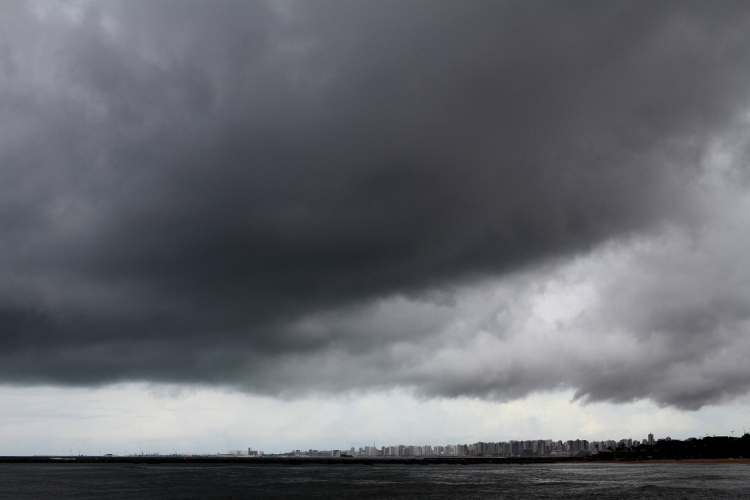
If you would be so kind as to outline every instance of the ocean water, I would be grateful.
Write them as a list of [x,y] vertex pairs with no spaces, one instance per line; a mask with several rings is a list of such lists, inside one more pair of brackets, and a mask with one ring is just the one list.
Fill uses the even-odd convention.
[[388,464],[335,466],[310,465],[298,466],[254,465],[148,465],[114,464],[0,464],[0,499],[241,499],[261,498],[394,499],[420,498],[437,499],[587,499],[750,499],[750,466],[739,464],[650,464],[645,465],[611,464],[460,465],[398,465]]

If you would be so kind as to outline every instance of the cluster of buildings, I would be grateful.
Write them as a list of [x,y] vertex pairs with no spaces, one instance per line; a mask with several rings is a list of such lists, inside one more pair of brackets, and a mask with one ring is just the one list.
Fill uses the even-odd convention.
[[249,447],[247,451],[243,450],[231,450],[226,453],[219,453],[215,456],[224,457],[255,457],[264,456],[264,452],[262,451],[253,450],[253,449]]
[[[265,457],[336,458],[388,458],[475,457],[523,458],[528,457],[578,457],[571,460],[632,460],[692,458],[709,459],[750,457],[750,434],[744,432],[741,437],[727,436],[706,436],[702,438],[690,438],[683,440],[667,438],[655,440],[652,433],[642,440],[629,439],[592,441],[578,439],[565,441],[545,440],[535,440],[488,442],[478,442],[471,444],[450,444],[443,446],[421,445],[367,446],[345,450],[295,450],[287,453],[269,454],[249,448],[245,450],[232,450],[214,455],[176,454],[172,456],[192,458],[215,457]],[[127,457],[163,457],[158,452],[153,454],[127,455]],[[113,458],[119,456],[107,453],[104,458]],[[572,459],[562,458],[567,461]]]
[[605,450],[628,449],[644,444],[655,445],[653,434],[649,434],[647,438],[642,441],[629,439],[599,441],[575,440],[562,441],[546,440],[537,440],[497,442],[479,442],[471,444],[462,444],[439,446],[426,445],[420,446],[409,445],[383,446],[379,448],[375,446],[368,446],[346,450],[310,450],[304,451],[296,450],[284,455],[302,457],[425,457],[448,456],[458,457],[467,456],[478,456],[523,457],[551,455],[552,456],[568,456],[588,454],[596,454]]

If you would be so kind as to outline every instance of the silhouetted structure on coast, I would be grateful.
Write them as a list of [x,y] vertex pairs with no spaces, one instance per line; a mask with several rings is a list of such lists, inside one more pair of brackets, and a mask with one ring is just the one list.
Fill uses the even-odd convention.
[[653,445],[643,444],[629,448],[625,447],[619,447],[613,450],[602,451],[593,457],[597,460],[615,460],[668,459],[717,459],[740,458],[750,458],[750,434],[745,433],[742,437],[716,436],[709,436],[702,438],[691,438],[684,440],[679,440],[667,438],[656,441]]

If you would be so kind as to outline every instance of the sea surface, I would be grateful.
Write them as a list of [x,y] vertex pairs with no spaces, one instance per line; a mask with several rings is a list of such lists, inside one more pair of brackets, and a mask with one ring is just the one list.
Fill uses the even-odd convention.
[[588,499],[750,499],[750,466],[743,464],[650,464],[645,465],[613,464],[457,465],[306,465],[302,466],[220,465],[54,464],[0,464],[0,499],[249,499],[253,498],[400,499],[424,498],[433,499]]

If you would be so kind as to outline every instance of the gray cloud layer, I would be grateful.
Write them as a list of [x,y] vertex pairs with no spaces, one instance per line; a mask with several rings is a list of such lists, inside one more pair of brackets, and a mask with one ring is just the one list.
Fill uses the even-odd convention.
[[[690,233],[730,220],[745,191],[728,193],[727,181],[706,188],[706,160],[716,139],[737,131],[750,105],[750,9],[744,3],[446,2],[119,3],[57,5],[5,3],[2,8],[0,103],[0,378],[8,382],[94,384],[128,379],[239,384],[248,390],[274,393],[410,385],[428,395],[472,395],[505,398],[566,386],[587,398],[621,400],[648,396],[662,403],[694,408],[748,390],[749,371],[706,358],[743,341],[749,307],[741,285],[724,289],[725,274],[742,265],[743,254],[726,250],[705,255],[706,262],[732,255],[724,274],[701,272],[693,265],[654,281],[664,264],[643,256],[619,281],[596,280],[599,304],[557,345],[560,359],[553,363],[545,343],[517,322],[530,310],[520,303],[508,308],[509,323],[452,325],[483,300],[469,284],[500,280],[508,295],[533,299],[533,285],[576,256],[595,255],[614,242],[660,237],[666,227]],[[651,355],[585,364],[565,346],[611,340],[611,349],[637,342]],[[659,292],[660,288],[699,286],[709,280],[715,292],[694,297]],[[469,366],[457,371],[484,330],[492,339]],[[709,249],[719,240],[734,249],[735,231],[720,231],[701,240]],[[515,339],[537,340],[539,357],[528,346],[508,356]],[[680,261],[690,250],[676,245],[667,259]],[[745,167],[730,167],[742,186]],[[456,363],[440,364],[450,347]]]

